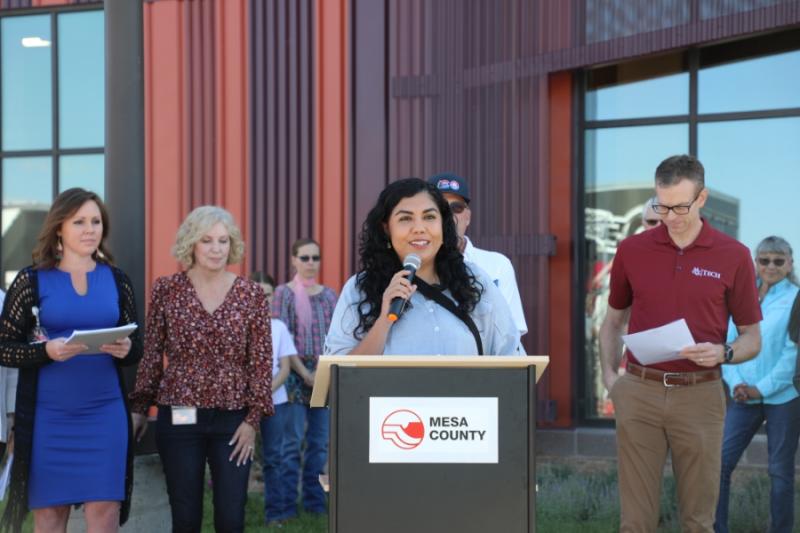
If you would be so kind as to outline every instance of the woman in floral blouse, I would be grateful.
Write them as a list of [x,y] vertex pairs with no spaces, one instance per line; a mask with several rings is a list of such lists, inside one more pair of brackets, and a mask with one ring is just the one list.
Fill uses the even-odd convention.
[[172,532],[192,532],[201,530],[205,465],[209,464],[213,485],[214,521],[216,531],[239,532],[244,531],[244,515],[250,466],[253,454],[256,429],[262,417],[274,413],[271,398],[271,336],[268,305],[265,294],[258,284],[227,271],[226,266],[240,261],[244,248],[240,233],[228,211],[214,206],[204,206],[193,210],[179,228],[173,253],[187,270],[157,279],[153,287],[146,328],[144,357],[139,367],[135,392],[131,395],[135,435],[140,439],[146,429],[146,410],[157,403],[156,441],[164,469],[172,514]]
[[287,382],[289,422],[290,431],[285,435],[281,477],[283,484],[282,496],[283,506],[274,519],[283,520],[297,516],[297,490],[300,473],[300,453],[304,436],[306,442],[302,480],[303,507],[306,512],[326,513],[326,498],[317,478],[324,470],[327,459],[329,417],[328,408],[311,408],[309,404],[318,358],[323,352],[324,341],[336,303],[337,297],[333,290],[317,282],[321,257],[319,243],[310,239],[299,239],[291,246],[292,264],[296,274],[292,281],[276,287],[273,298],[274,316],[284,322],[291,332],[299,355],[291,357],[293,370]]

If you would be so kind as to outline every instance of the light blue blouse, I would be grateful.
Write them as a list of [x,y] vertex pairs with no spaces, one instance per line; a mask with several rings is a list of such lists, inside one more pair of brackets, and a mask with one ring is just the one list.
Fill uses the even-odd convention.
[[[793,382],[799,348],[789,338],[787,328],[792,306],[799,289],[786,278],[769,289],[761,304],[763,319],[760,323],[761,337],[761,352],[754,358],[743,363],[722,365],[723,378],[732,391],[735,386],[742,383],[758,388],[763,397],[763,402],[767,404],[783,404],[799,396]],[[731,322],[728,333],[728,343],[738,336],[735,326]]]
[[[389,330],[383,353],[387,355],[477,355],[477,347],[473,335],[460,319],[435,302],[416,292],[411,297],[409,306],[401,317]],[[519,341],[519,333],[506,302],[499,290],[483,271],[473,265],[469,266],[485,289],[480,300],[470,315],[479,330],[485,355],[514,355]],[[352,351],[361,342],[353,334],[359,322],[358,303],[362,296],[356,285],[356,276],[352,276],[345,284],[335,309],[325,344],[325,355],[344,355]],[[447,290],[442,293],[452,299],[451,291]]]

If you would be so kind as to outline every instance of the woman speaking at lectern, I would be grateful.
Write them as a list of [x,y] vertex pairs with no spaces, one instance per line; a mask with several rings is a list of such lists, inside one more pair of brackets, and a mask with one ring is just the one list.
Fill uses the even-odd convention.
[[458,248],[458,239],[452,213],[447,202],[435,187],[420,179],[408,178],[390,183],[381,193],[362,226],[359,249],[360,271],[346,282],[335,309],[325,346],[325,354],[378,355],[514,355],[518,341],[518,332],[506,303],[499,291],[483,271],[464,260]]

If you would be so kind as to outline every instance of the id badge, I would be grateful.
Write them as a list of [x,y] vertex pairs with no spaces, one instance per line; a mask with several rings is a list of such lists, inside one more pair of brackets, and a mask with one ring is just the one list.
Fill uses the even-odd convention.
[[197,423],[197,408],[188,406],[171,406],[172,424],[175,425],[193,425]]

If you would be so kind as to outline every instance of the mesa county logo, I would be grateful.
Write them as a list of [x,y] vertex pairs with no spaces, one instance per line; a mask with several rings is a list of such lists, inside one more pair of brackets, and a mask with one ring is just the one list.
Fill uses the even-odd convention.
[[[381,435],[384,440],[388,440],[401,449],[408,450],[414,449],[421,444],[425,437],[426,429],[421,417],[416,413],[407,409],[399,409],[391,413],[385,418],[381,427]],[[432,416],[429,420],[430,430],[427,437],[432,441],[483,441],[487,430],[470,429],[470,425],[466,417],[460,416]]]
[[410,450],[415,448],[421,444],[424,438],[425,428],[421,418],[415,412],[405,409],[400,409],[389,414],[384,420],[381,427],[381,434],[383,439],[391,441],[396,447],[406,450]]
[[716,279],[721,279],[721,274],[717,272],[711,271],[697,267],[694,267],[691,271],[693,275],[700,277],[710,277]]

